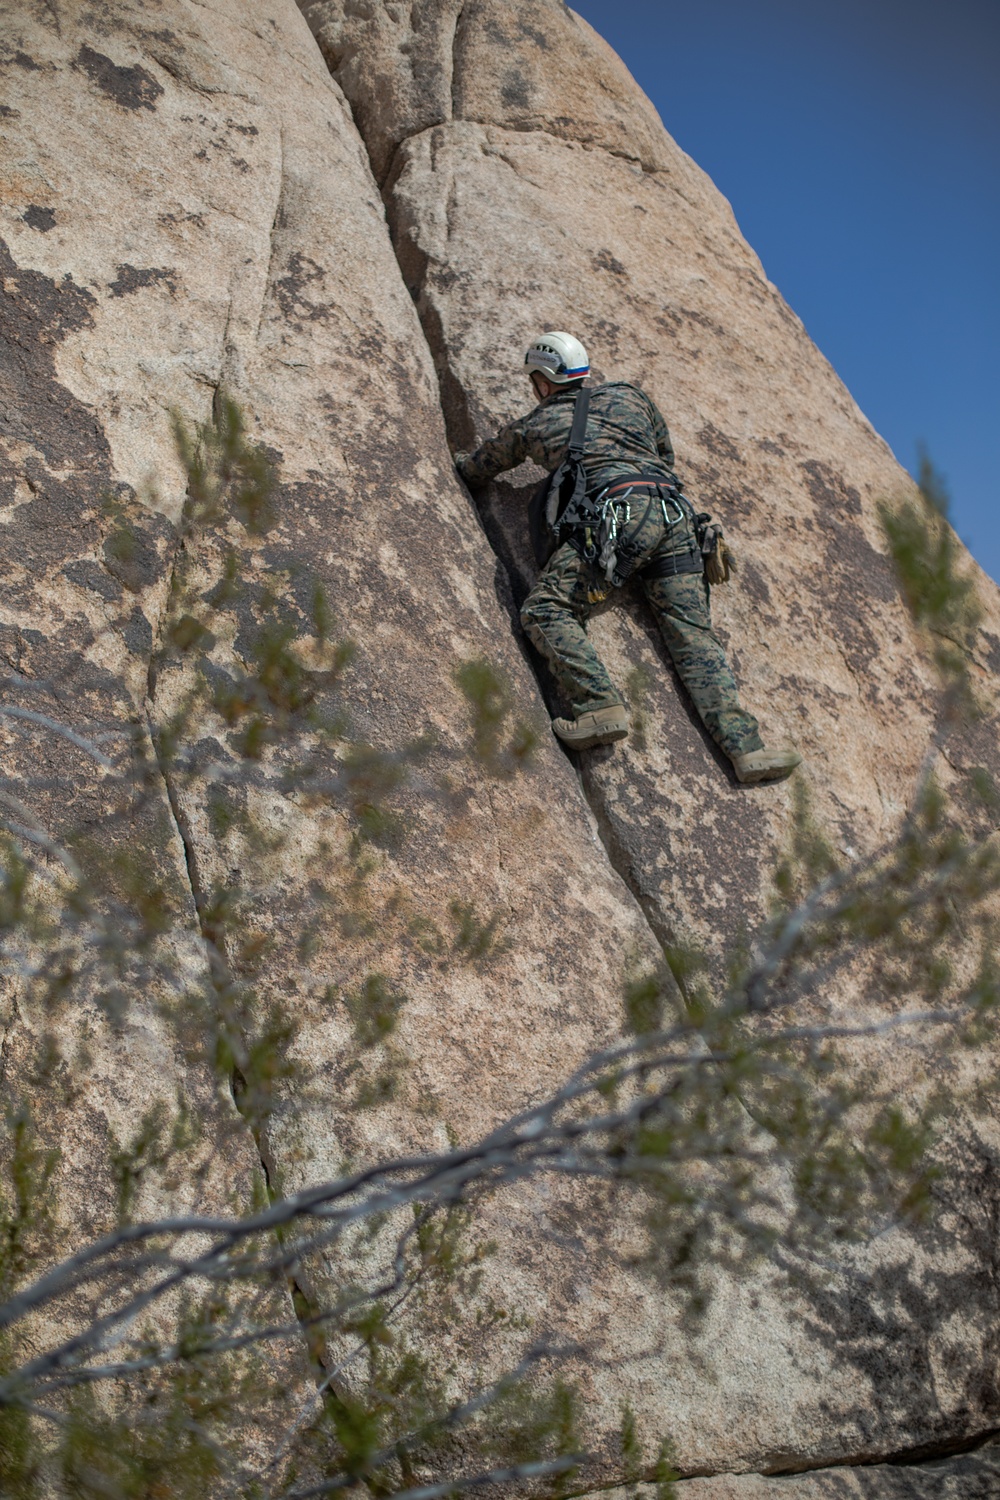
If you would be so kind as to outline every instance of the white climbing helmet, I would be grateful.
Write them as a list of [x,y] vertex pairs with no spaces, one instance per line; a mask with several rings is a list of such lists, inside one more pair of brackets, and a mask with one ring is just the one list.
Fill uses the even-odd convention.
[[562,384],[588,376],[590,371],[588,354],[583,344],[571,334],[561,331],[545,332],[533,341],[525,355],[525,368],[530,372],[536,370],[554,384]]

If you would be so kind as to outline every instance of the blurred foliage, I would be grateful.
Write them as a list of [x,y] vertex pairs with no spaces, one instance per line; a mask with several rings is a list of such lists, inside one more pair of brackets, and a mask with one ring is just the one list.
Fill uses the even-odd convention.
[[[452,677],[469,716],[467,752],[425,733],[391,745],[355,729],[346,702],[355,647],[339,633],[324,587],[282,552],[279,475],[234,402],[220,396],[213,423],[174,426],[189,484],[170,569],[165,620],[149,671],[150,722],[78,746],[98,764],[101,795],[58,844],[11,792],[0,842],[0,924],[7,979],[30,1018],[9,1058],[0,1157],[0,1492],[24,1500],[60,1493],[97,1500],[400,1494],[482,1488],[552,1497],[584,1492],[590,1470],[581,1393],[588,1352],[544,1339],[496,1270],[483,1215],[505,1186],[553,1169],[580,1179],[572,1210],[551,1193],[548,1217],[629,1213],[638,1233],[628,1261],[669,1289],[673,1306],[696,1323],[726,1271],[742,1276],[765,1254],[802,1270],[892,1224],[928,1225],[964,1148],[947,1130],[961,1098],[931,1077],[901,1096],[870,1049],[882,1038],[933,1036],[936,1058],[991,1043],[1000,997],[994,905],[1000,886],[996,786],[983,769],[937,778],[933,749],[897,835],[864,857],[844,856],[824,830],[800,778],[767,921],[722,955],[677,942],[654,973],[632,974],[620,995],[622,1034],[562,1086],[478,1143],[465,1143],[403,1044],[427,1019],[406,996],[414,978],[452,966],[461,987],[510,947],[502,910],[480,911],[472,891],[446,898],[435,922],[394,879],[391,857],[410,837],[420,798],[530,772],[538,737],[502,671],[483,657],[457,663]],[[960,561],[940,483],[925,463],[918,495],[881,511],[902,591],[940,677],[947,726],[980,712],[971,686],[978,604]],[[199,1097],[171,1091],[169,1065],[105,1125],[104,1160],[88,1162],[86,1224],[60,1223],[59,1173],[80,1168],[65,1157],[99,1025],[126,1055],[153,1014],[205,1084]],[[680,1475],[671,1442],[625,1405],[613,1460],[618,1483],[668,1500]],[[107,566],[135,593],[151,570],[149,547],[118,497],[105,505]],[[192,1225],[188,1207],[228,1146],[235,1162],[252,1142],[255,1168],[230,1182],[230,1219]],[[404,955],[397,971],[359,963],[341,983],[324,974],[325,936],[376,950],[390,923]],[[344,1173],[335,1184],[301,1184],[302,1131],[328,1129]],[[428,1126],[419,1154],[375,1162],[375,1143],[397,1137],[402,1103]],[[300,1022],[308,1005],[338,1036],[337,1067],[313,1065]],[[647,733],[648,676],[638,667],[627,680],[639,749]],[[305,849],[297,814],[330,807],[338,830]],[[198,820],[210,831],[219,864],[205,867]],[[989,1104],[977,1082],[967,1093],[977,1109]],[[39,734],[76,733],[48,719]]]
[[474,756],[496,777],[507,777],[530,763],[539,742],[538,728],[528,720],[518,719],[510,723],[513,704],[510,686],[505,674],[484,658],[475,658],[460,663],[454,670],[454,679],[465,700],[470,714]]
[[968,667],[982,613],[974,581],[962,556],[964,551],[949,522],[949,498],[943,481],[925,452],[920,455],[917,495],[894,504],[881,502],[879,513],[905,602],[916,625],[930,635],[933,661],[949,694],[968,711],[974,705]]
[[630,742],[637,751],[644,752],[648,749],[649,719],[649,700],[652,683],[652,678],[648,669],[640,665],[631,669],[626,678],[625,687],[626,698],[631,708]]

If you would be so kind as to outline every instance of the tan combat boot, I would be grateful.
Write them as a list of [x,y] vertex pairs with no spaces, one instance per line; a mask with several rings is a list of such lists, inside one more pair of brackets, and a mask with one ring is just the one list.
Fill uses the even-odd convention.
[[556,718],[552,722],[553,732],[565,743],[572,748],[579,750],[624,739],[629,731],[628,713],[624,705],[613,705],[596,710],[585,712],[575,719]]
[[738,780],[744,784],[754,784],[784,779],[801,763],[802,756],[791,747],[780,749],[761,749],[733,755],[731,759]]

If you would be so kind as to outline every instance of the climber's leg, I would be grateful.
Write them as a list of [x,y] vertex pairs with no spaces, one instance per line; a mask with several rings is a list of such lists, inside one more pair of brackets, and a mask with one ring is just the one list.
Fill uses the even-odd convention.
[[628,731],[627,710],[586,634],[586,622],[595,604],[607,596],[607,586],[597,571],[568,543],[556,552],[525,601],[520,617],[528,637],[546,659],[561,692],[571,707],[572,719],[554,718],[553,730],[565,743],[580,749],[625,738]]
[[674,576],[643,577],[643,586],[668,650],[680,677],[708,731],[724,752],[731,757],[764,748],[756,718],[740,706],[735,680],[721,644],[711,625],[707,585],[701,573],[686,573]]

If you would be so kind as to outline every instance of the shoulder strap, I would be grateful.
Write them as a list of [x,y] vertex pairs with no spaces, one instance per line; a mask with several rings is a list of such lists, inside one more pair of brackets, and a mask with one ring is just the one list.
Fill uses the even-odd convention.
[[589,388],[583,387],[579,392],[575,402],[574,414],[566,457],[572,461],[579,462],[584,453],[586,426],[588,417],[591,392]]
[[536,489],[529,506],[529,526],[533,548],[539,567],[544,567],[554,551],[559,519],[575,500],[580,501],[585,497],[585,478],[582,466],[588,412],[591,391],[582,387],[576,398],[569,442],[563,459],[555,471],[547,476]]
[[564,519],[576,525],[577,513],[586,500],[586,478],[582,462],[584,452],[586,428],[591,393],[588,388],[581,388],[576,398],[570,437],[564,458],[551,478],[545,510],[546,524],[558,539],[559,523]]

